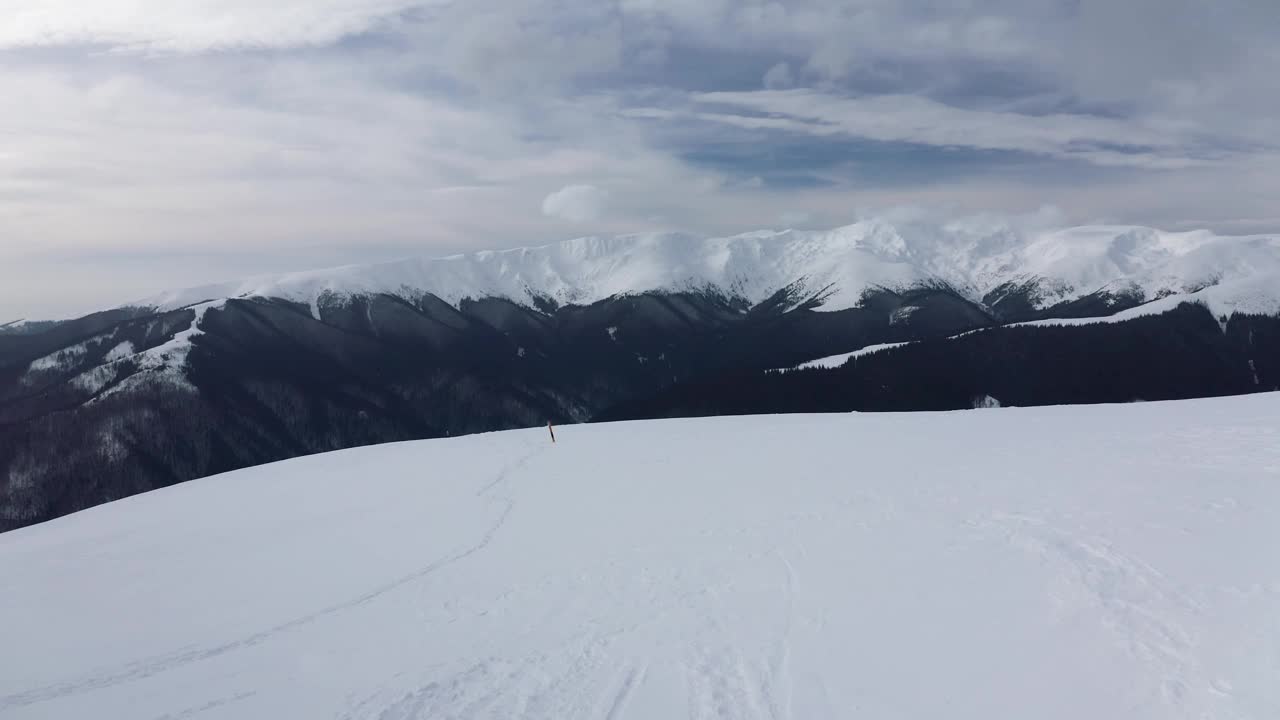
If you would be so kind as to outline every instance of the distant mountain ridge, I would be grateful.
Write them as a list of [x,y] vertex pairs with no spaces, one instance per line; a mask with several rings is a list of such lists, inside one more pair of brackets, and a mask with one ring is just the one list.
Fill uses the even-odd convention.
[[[902,225],[874,219],[826,232],[768,231],[717,239],[670,233],[579,239],[541,247],[269,276],[171,292],[73,320],[0,328],[0,530],[26,525],[137,492],[264,462],[357,445],[564,422],[730,412],[959,408],[987,395],[1005,403],[1108,402],[1268,391],[1280,382],[1280,241],[1271,237],[1229,237],[1125,227],[1090,227],[1029,234],[1001,224]],[[782,379],[760,374],[883,344],[900,344],[844,367]],[[1106,329],[1079,319],[1107,318]]]
[[1221,236],[1202,231],[1172,233],[1134,226],[1085,226],[1032,234],[1001,225],[912,225],[872,219],[828,231],[761,231],[720,238],[671,233],[579,238],[550,245],[269,276],[164,293],[133,304],[162,311],[217,299],[255,297],[278,298],[307,304],[318,318],[324,307],[359,295],[388,294],[413,300],[427,293],[455,307],[466,299],[502,298],[528,307],[587,305],[613,297],[651,293],[712,292],[753,306],[783,292],[791,292],[795,303],[812,302],[816,310],[833,311],[857,306],[868,289],[900,291],[930,286],[946,286],[972,302],[997,307],[1019,294],[1038,311],[1100,292],[1147,301],[1174,294],[1194,295],[1214,286],[1223,290],[1211,296],[1215,306],[1230,312],[1238,304],[1253,312],[1280,308],[1276,298],[1260,298],[1251,288],[1235,294],[1234,287],[1280,280],[1280,238],[1267,236]]

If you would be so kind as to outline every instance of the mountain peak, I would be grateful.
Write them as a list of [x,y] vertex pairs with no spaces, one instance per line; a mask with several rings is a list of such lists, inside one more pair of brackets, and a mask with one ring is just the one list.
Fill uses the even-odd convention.
[[1172,294],[1185,294],[1264,275],[1280,275],[1280,242],[1276,238],[1219,236],[1203,231],[1172,233],[1139,226],[1084,226],[1045,231],[1025,231],[1006,223],[978,222],[922,223],[871,218],[827,231],[763,230],[719,238],[675,232],[582,237],[547,245],[257,277],[165,293],[136,304],[166,310],[212,300],[241,297],[277,297],[318,307],[319,300],[374,294],[419,297],[431,294],[454,306],[467,299],[498,297],[531,307],[544,297],[563,305],[586,305],[611,297],[657,292],[715,291],[751,304],[762,302],[784,288],[829,289],[818,309],[832,311],[857,306],[868,289],[902,290],[943,283],[979,303],[995,289],[1012,284],[1038,286],[1038,305],[1046,307],[1106,289],[1123,289],[1149,299]]

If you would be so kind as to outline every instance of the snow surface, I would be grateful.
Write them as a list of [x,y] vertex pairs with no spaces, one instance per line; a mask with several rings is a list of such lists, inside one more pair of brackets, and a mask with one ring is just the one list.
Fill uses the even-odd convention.
[[28,367],[28,372],[37,372],[59,370],[68,370],[80,362],[87,353],[87,347],[85,343],[78,343],[58,350],[48,355],[38,358],[30,363]]
[[796,370],[814,368],[836,368],[842,366],[850,359],[870,355],[885,350],[906,346],[909,342],[896,342],[871,345],[852,352],[844,353],[825,357],[806,362],[792,368]]
[[70,382],[74,387],[92,395],[98,393],[116,379],[120,369],[115,361],[94,367],[72,378]]
[[1203,232],[1170,233],[1142,227],[1088,226],[1046,232],[1023,230],[1007,224],[975,221],[927,224],[870,219],[830,231],[760,231],[717,239],[676,233],[581,238],[547,246],[268,276],[171,292],[134,304],[168,310],[210,300],[240,297],[278,297],[306,304],[317,318],[325,304],[358,295],[384,293],[413,298],[430,293],[455,306],[466,298],[502,297],[530,306],[538,299],[551,299],[561,304],[587,304],[616,296],[655,291],[711,291],[756,304],[787,288],[800,288],[802,298],[821,298],[823,311],[856,307],[867,289],[903,290],[929,285],[947,285],[976,302],[1007,283],[1034,285],[1039,295],[1036,302],[1041,308],[1103,290],[1142,293],[1147,300],[1170,294],[1198,295],[1208,286],[1223,288],[1211,297],[1230,312],[1237,302],[1274,309],[1280,302],[1280,239],[1260,236],[1226,237]]
[[123,359],[134,355],[136,351],[132,342],[124,341],[112,348],[104,357],[104,361],[108,362],[112,362]]
[[219,309],[225,305],[225,300],[214,300],[190,306],[194,314],[191,325],[185,330],[177,332],[167,342],[135,354],[131,343],[124,343],[111,351],[106,358],[111,361],[89,373],[82,379],[77,377],[77,383],[80,387],[88,389],[96,386],[95,392],[112,380],[114,375],[107,377],[112,364],[126,358],[132,358],[137,364],[137,370],[122,382],[106,390],[100,397],[105,397],[147,383],[164,383],[171,386],[191,390],[195,389],[186,376],[186,361],[194,338],[205,333],[199,326],[210,309]]
[[248,469],[131,498],[0,536],[0,716],[7,720],[105,718],[815,718],[1260,719],[1280,717],[1280,394],[1197,401],[940,413],[716,418],[558,428],[555,446],[541,429],[357,449]]
[[1144,316],[1156,315],[1171,311],[1184,303],[1203,304],[1218,320],[1223,320],[1236,313],[1273,316],[1280,315],[1280,278],[1264,277],[1254,277],[1208,287],[1194,293],[1173,294],[1108,316],[1081,318],[1054,318],[1013,324],[1013,326],[1075,326],[1099,323],[1111,323],[1122,322]]

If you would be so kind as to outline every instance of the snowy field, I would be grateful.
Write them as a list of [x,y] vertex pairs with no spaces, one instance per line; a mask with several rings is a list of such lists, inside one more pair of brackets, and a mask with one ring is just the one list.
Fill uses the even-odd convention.
[[1009,719],[1280,718],[1280,394],[1203,401],[944,413],[720,418],[560,428],[554,447],[543,429],[358,449],[250,469],[132,498],[0,537],[0,719],[72,719],[747,718]]

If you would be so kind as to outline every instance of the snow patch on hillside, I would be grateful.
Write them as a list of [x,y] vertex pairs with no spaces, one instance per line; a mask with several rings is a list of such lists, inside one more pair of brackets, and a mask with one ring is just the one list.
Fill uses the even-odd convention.
[[124,341],[112,348],[104,357],[104,361],[108,362],[112,362],[132,356],[136,352],[132,342]]
[[972,405],[973,409],[995,409],[1002,408],[1003,404],[996,398],[988,394],[975,398]]
[[852,352],[835,355],[817,359],[801,364],[790,369],[799,370],[813,368],[836,368],[845,364],[848,360],[907,345],[907,342],[896,342],[871,345]]
[[[191,325],[186,329],[176,333],[165,343],[130,356],[137,365],[136,371],[121,382],[109,388],[99,396],[101,398],[149,384],[158,383],[195,392],[196,388],[186,378],[186,362],[194,338],[204,334],[200,324],[209,310],[220,309],[225,306],[225,300],[215,300],[190,306],[194,314]],[[92,381],[103,376],[96,376],[84,382],[86,387],[91,386]],[[119,346],[112,351],[123,351],[123,347]]]
[[900,308],[894,311],[890,314],[890,325],[900,324],[909,320],[912,315],[921,308],[920,307],[908,305]]
[[60,349],[55,352],[32,361],[28,367],[28,372],[64,371],[72,369],[84,359],[88,349],[86,343],[79,343]]
[[96,394],[113,382],[120,373],[116,362],[110,362],[93,368],[78,375],[71,380],[72,386],[90,394]]

